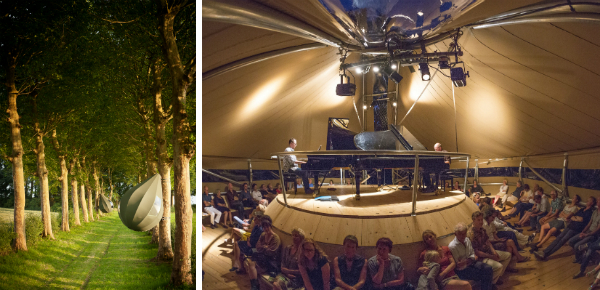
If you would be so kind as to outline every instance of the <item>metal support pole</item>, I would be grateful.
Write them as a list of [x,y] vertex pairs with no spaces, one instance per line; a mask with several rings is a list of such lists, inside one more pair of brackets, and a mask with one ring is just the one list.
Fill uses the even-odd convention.
[[236,181],[222,176],[209,171],[204,169],[202,169],[202,171],[208,174],[222,179],[237,185],[242,185],[242,183]]
[[285,180],[282,169],[282,160],[281,156],[277,155],[278,160],[279,172],[280,177],[280,181],[283,186],[283,192],[284,202],[286,207],[289,207],[287,201],[287,187],[285,183]]
[[399,87],[399,83],[397,83],[396,86],[396,92],[397,92],[395,100],[396,104],[397,104],[394,109],[394,125],[397,125],[397,119],[399,102],[400,96]]
[[524,158],[521,158],[521,161],[519,167],[518,176],[519,180],[521,183],[521,185],[523,181],[522,178],[522,170],[523,162]]
[[467,157],[466,168],[466,170],[464,184],[463,191],[464,189],[465,195],[467,192],[467,187],[468,181],[469,167],[470,157]]
[[[251,162],[251,159],[248,159],[249,176],[249,182],[251,186],[253,182],[253,174]],[[283,182],[282,184],[284,185]]]
[[419,172],[419,155],[415,155],[414,177],[415,183],[414,181],[413,187],[412,206],[412,211],[411,216],[416,216],[416,202],[417,198],[418,188]]
[[362,118],[363,122],[362,127],[362,131],[365,131],[366,129],[366,121],[365,116],[366,106],[365,87],[365,74],[362,74],[362,96],[361,96],[363,101],[362,114]]
[[475,167],[474,180],[478,181],[476,182],[479,183],[478,176],[478,170],[479,168],[478,163],[478,159],[475,159],[475,164],[476,162]]
[[344,177],[343,173],[343,170],[344,169],[340,168],[340,185],[341,185],[345,184],[343,182],[343,175]]
[[528,168],[537,176],[543,181],[551,187],[553,188],[559,193],[563,194],[563,190],[562,190],[550,182],[535,170],[527,161],[528,160],[524,160],[525,163]]
[[563,194],[564,196],[568,196],[568,187],[567,180],[568,162],[568,153],[565,153],[564,155],[564,159],[562,175],[562,182]]

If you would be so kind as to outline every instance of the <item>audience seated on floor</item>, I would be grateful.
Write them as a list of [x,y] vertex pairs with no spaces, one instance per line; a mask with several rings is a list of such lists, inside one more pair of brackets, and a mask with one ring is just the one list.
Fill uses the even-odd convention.
[[590,223],[592,215],[595,210],[596,200],[594,197],[589,197],[585,208],[578,210],[577,213],[564,221],[565,226],[564,229],[550,245],[546,249],[535,252],[534,253],[537,259],[544,260],[573,238],[572,244],[578,243],[577,242],[582,239],[578,236],[585,228]]
[[581,263],[580,272],[574,276],[575,279],[585,275],[585,270],[589,262],[591,255],[600,248],[600,244],[598,242],[598,237],[600,234],[600,198],[597,198],[596,208],[594,211],[590,221],[581,233],[577,236],[569,240],[569,245],[575,250],[575,262]]
[[233,252],[234,257],[232,260],[232,268],[228,271],[236,271],[236,273],[241,274],[246,273],[245,264],[243,261],[248,257],[251,257],[258,241],[263,232],[263,229],[261,223],[263,218],[267,219],[271,218],[261,213],[263,212],[256,212],[256,216],[254,218],[254,225],[249,236],[244,235],[237,243],[234,243],[234,247]]
[[439,246],[437,240],[437,236],[432,230],[425,230],[422,234],[423,241],[426,247],[420,255],[417,272],[422,276],[430,277],[430,267],[425,265],[424,264],[426,254],[430,251],[435,251],[439,253],[440,259],[438,263],[440,267],[439,272],[435,278],[438,288],[443,290],[447,288],[457,290],[471,290],[471,284],[467,281],[462,280],[456,275],[454,271],[457,265],[456,261],[453,257],[449,247],[445,246]]
[[534,203],[534,198],[533,200],[534,194],[533,192],[530,188],[528,184],[524,184],[523,187],[519,200],[513,207],[509,213],[507,217],[511,218],[518,215],[522,218],[523,215],[525,211],[530,209],[533,207]]
[[499,192],[497,193],[493,202],[493,205],[497,205],[501,207],[502,207],[502,201],[504,197],[508,194],[508,190],[509,188],[507,179],[504,179],[502,184],[499,189]]
[[298,289],[303,287],[303,281],[298,266],[298,260],[301,254],[301,248],[305,238],[305,234],[303,230],[299,228],[294,228],[292,231],[292,237],[293,243],[287,246],[282,250],[281,261],[281,272],[274,278],[268,280],[273,283],[274,290],[291,289]]
[[503,206],[502,212],[506,211],[505,205],[513,206],[517,202],[521,196],[521,193],[523,189],[523,184],[521,181],[517,181],[517,186],[514,191],[510,194],[505,195],[502,199],[502,208]]
[[407,290],[414,289],[414,286],[405,280],[404,275],[404,269],[400,257],[390,254],[393,243],[389,238],[383,237],[376,241],[377,255],[372,257],[368,260],[368,267],[370,276],[373,284],[373,288],[379,289],[396,290]]
[[259,290],[260,288],[258,280],[258,273],[257,266],[274,276],[279,272],[279,258],[281,247],[281,241],[278,235],[273,232],[272,227],[272,220],[268,215],[264,215],[260,223],[263,229],[263,231],[256,245],[256,250],[252,250],[252,255],[247,257],[245,261],[245,266],[248,271],[251,284],[251,290]]
[[504,273],[505,271],[516,272],[515,265],[516,259],[508,252],[495,250],[491,243],[487,234],[483,227],[483,214],[478,211],[472,214],[473,223],[468,233],[473,248],[476,256],[484,263],[492,267],[494,275],[493,276],[493,283],[498,285],[503,283],[499,279]]
[[305,239],[302,244],[301,253],[298,264],[299,269],[305,289],[324,290],[330,290],[330,280],[331,268],[327,256],[321,248],[311,239]]
[[536,218],[530,220],[531,230],[535,230],[536,233],[533,234],[532,235],[534,238],[537,232],[540,232],[543,225],[550,222],[558,217],[564,206],[562,195],[561,197],[557,197],[557,192],[554,190],[552,190],[550,196],[551,201],[550,202],[550,209],[546,215],[541,215]]
[[[261,271],[269,273],[271,277],[266,280],[273,283],[273,289],[398,289],[407,290],[415,288],[404,278],[404,269],[401,258],[391,254],[392,242],[387,238],[380,238],[377,242],[377,255],[368,260],[356,254],[359,241],[353,236],[347,236],[343,241],[344,254],[329,261],[326,255],[312,239],[305,239],[303,230],[297,228],[292,231],[293,244],[282,248],[280,239],[272,230],[270,217],[263,214],[269,201],[262,198],[247,220],[235,216],[235,226],[226,242],[234,244],[234,257],[231,270],[242,274],[247,272],[253,289],[260,289],[258,278]],[[482,197],[479,201],[481,210],[472,214],[473,226],[469,229],[463,224],[458,224],[455,229],[456,236],[449,246],[439,246],[435,233],[428,230],[423,233],[424,249],[420,256],[417,272],[420,276],[417,290],[435,289],[472,290],[469,280],[479,281],[482,290],[493,289],[502,282],[499,278],[506,272],[516,272],[515,263],[530,260],[518,251],[528,244],[528,237],[509,227],[507,223],[498,218],[499,211],[494,209],[490,198]],[[600,265],[591,271],[585,272],[593,254],[600,249],[600,207],[600,199],[589,197],[584,208],[578,209],[580,197],[575,195],[569,205],[563,206],[563,199],[553,190],[548,198],[543,195],[543,190],[536,185],[532,191],[535,203],[531,211],[526,211],[517,226],[525,226],[528,221],[533,231],[539,226],[542,234],[531,249],[536,250],[555,233],[560,233],[548,247],[535,253],[536,258],[543,261],[568,243],[575,253],[575,262],[581,263],[579,272],[573,278],[593,275],[600,270]],[[203,211],[211,214],[211,223],[219,222],[222,212],[212,205],[223,206],[225,197],[216,192],[213,199],[208,193],[206,185],[203,194]],[[271,186],[267,186],[270,195],[276,190]],[[527,194],[527,185],[523,185],[523,195]],[[594,283],[600,284],[600,274]],[[242,192],[249,187],[244,183]],[[242,201],[244,194],[239,194]]]
[[358,246],[358,239],[352,235],[347,235],[343,241],[344,253],[333,260],[333,271],[335,284],[336,286],[333,290],[351,290],[362,289],[365,285],[367,281],[367,260],[363,257],[356,254]]
[[578,204],[581,200],[577,194],[572,200],[570,204],[564,207],[557,218],[547,223],[542,226],[538,241],[536,245],[532,246],[531,252],[533,253],[543,246],[544,243],[553,235],[559,231],[566,227],[572,216],[576,214],[579,210]]
[[458,181],[455,181],[453,186],[452,189],[454,191],[462,191],[462,187],[460,186]]
[[448,245],[456,264],[455,272],[461,280],[472,280],[480,282],[480,290],[489,290],[493,289],[493,268],[479,260],[475,253],[467,233],[468,232],[467,227],[464,223],[460,223],[455,226],[455,239]]

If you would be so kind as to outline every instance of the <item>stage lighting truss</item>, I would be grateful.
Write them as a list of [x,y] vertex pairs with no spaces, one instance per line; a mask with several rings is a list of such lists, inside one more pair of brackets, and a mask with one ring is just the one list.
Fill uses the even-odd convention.
[[[346,70],[365,75],[371,70],[375,73],[381,73],[391,79],[398,84],[403,78],[399,73],[398,67],[407,66],[411,68],[415,65],[417,65],[423,81],[430,81],[431,77],[431,69],[435,69],[442,75],[451,79],[455,86],[460,87],[466,86],[466,79],[470,74],[465,70],[463,62],[459,60],[463,53],[457,39],[462,35],[462,30],[458,30],[448,36],[452,41],[448,46],[448,51],[444,52],[435,51],[431,52],[426,52],[425,45],[431,45],[431,43],[426,44],[422,39],[418,44],[421,48],[420,52],[414,51],[415,43],[401,35],[394,32],[390,32],[387,37],[385,42],[388,52],[378,56],[370,56],[364,53],[362,61],[354,63],[345,63],[348,48],[340,48],[341,60],[340,71],[344,72],[339,74],[346,76]],[[450,69],[450,74],[444,72],[444,70]],[[457,64],[463,64],[463,68],[458,67]],[[406,48],[408,42],[410,47]],[[342,82],[340,85],[347,85]],[[414,72],[413,68],[410,73]]]

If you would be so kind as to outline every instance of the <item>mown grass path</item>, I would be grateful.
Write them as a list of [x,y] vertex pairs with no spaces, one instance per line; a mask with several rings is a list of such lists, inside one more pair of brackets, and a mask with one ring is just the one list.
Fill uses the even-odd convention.
[[150,261],[156,254],[157,246],[148,244],[151,237],[145,233],[136,232],[128,229],[121,222],[115,211],[94,222],[84,223],[78,227],[72,227],[70,233],[63,232],[55,233],[57,240],[43,240],[25,252],[14,253],[9,255],[0,257],[0,289],[156,289],[168,289],[171,270],[170,263],[158,264]]

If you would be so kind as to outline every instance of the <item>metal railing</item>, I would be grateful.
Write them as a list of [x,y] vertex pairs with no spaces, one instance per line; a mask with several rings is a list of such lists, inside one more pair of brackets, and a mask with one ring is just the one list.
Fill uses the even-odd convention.
[[[327,151],[304,151],[284,152],[272,153],[271,155],[277,156],[279,167],[279,174],[283,188],[283,194],[285,206],[289,207],[287,200],[287,193],[283,173],[283,157],[287,155],[354,155],[379,157],[384,156],[407,156],[414,157],[415,162],[414,171],[413,173],[416,181],[418,180],[419,174],[419,159],[437,159],[444,156],[459,157],[466,157],[468,161],[471,155],[466,153],[444,152],[434,151],[412,150],[408,151],[404,150],[329,150]],[[418,187],[416,183],[413,185],[412,202],[412,216],[416,216],[416,202]],[[465,181],[465,186],[466,188],[468,174],[469,162],[467,163]],[[413,158],[401,158],[407,160]]]

